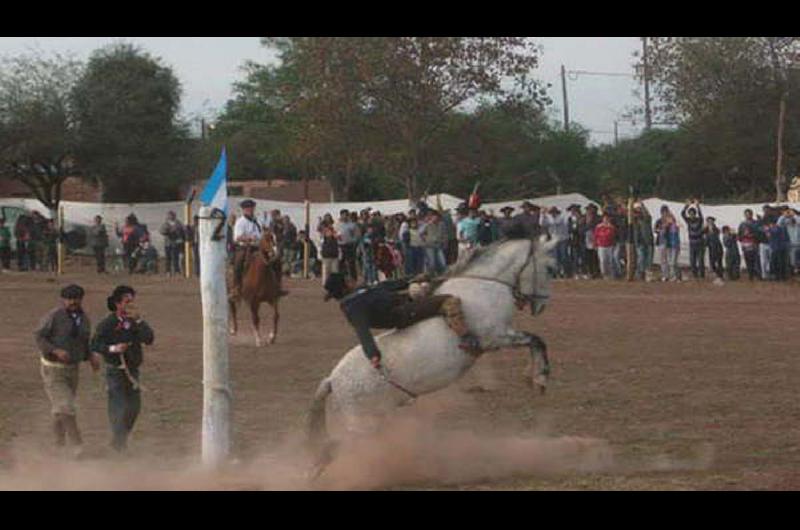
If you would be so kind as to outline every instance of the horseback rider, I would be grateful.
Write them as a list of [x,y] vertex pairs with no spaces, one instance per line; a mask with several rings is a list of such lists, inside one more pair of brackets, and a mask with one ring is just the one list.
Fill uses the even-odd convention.
[[[243,215],[237,219],[233,231],[233,241],[235,246],[234,259],[234,292],[241,294],[242,282],[246,265],[251,255],[259,250],[259,245],[263,231],[262,227],[257,220],[254,213],[256,204],[253,200],[247,199],[240,203]],[[281,288],[282,275],[280,271],[280,262],[273,266],[278,284],[279,295],[283,296],[289,293]]]
[[385,281],[369,287],[365,286],[357,287],[354,281],[339,273],[332,273],[324,285],[326,292],[325,301],[334,298],[340,301],[340,308],[356,332],[366,356],[375,368],[380,368],[381,354],[370,332],[371,328],[381,329],[404,328],[423,320],[437,316],[444,316],[448,325],[461,339],[459,347],[469,353],[476,355],[482,351],[477,337],[470,333],[466,325],[459,298],[449,295],[439,295],[427,296],[429,285],[424,276],[417,276],[411,280],[403,279]]
[[235,247],[234,260],[234,287],[236,292],[241,292],[242,280],[245,266],[248,256],[253,252],[257,252],[260,239],[262,235],[262,227],[256,219],[254,215],[254,211],[256,204],[253,200],[247,199],[240,203],[243,214],[235,223],[233,231],[233,238]]

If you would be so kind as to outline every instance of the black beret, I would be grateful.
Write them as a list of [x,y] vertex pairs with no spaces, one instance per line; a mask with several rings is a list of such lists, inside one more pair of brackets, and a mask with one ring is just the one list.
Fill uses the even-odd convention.
[[246,199],[240,203],[240,207],[242,208],[255,207],[256,205],[255,201],[248,199]]
[[71,284],[63,288],[61,292],[61,298],[66,299],[83,299],[85,292],[83,288],[75,284]]

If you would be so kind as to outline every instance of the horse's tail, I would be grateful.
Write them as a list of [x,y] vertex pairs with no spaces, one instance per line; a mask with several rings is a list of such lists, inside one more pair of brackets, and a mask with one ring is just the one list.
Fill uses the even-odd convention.
[[327,378],[322,381],[318,387],[309,411],[307,427],[307,437],[310,448],[314,450],[321,448],[327,440],[328,434],[326,424],[326,400],[332,389],[331,381]]

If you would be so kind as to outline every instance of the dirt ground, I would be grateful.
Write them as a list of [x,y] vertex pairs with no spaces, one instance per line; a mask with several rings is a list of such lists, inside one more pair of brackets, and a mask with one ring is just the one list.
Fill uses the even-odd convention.
[[[800,408],[796,399],[800,368],[796,338],[799,284],[729,283],[723,286],[689,281],[682,284],[556,281],[550,306],[539,318],[519,313],[517,327],[537,333],[547,342],[554,371],[546,395],[533,392],[524,376],[529,356],[521,349],[485,354],[461,382],[399,411],[397,420],[383,437],[342,455],[320,487],[339,489],[660,490],[800,489]],[[198,468],[202,406],[202,338],[200,301],[197,280],[119,275],[98,276],[84,272],[55,279],[44,274],[0,273],[0,489],[306,489],[300,453],[304,415],[318,383],[356,340],[334,303],[322,303],[319,281],[288,280],[289,296],[282,302],[279,334],[275,345],[257,349],[250,336],[246,310],[240,313],[241,336],[231,340],[230,357],[234,404],[234,453],[238,463],[216,474]],[[77,462],[52,452],[48,408],[31,333],[40,317],[58,302],[59,287],[74,281],[87,288],[85,306],[95,325],[105,314],[105,298],[117,283],[130,283],[140,292],[137,301],[156,333],[156,344],[145,351],[143,407],[125,459],[108,452],[109,431],[102,378],[84,365],[81,369],[78,418],[88,450],[87,458]]]

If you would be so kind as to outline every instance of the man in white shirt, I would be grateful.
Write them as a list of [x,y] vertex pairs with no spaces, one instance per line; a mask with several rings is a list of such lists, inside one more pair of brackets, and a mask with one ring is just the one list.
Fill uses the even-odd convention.
[[244,268],[249,252],[258,249],[258,245],[262,234],[262,230],[261,226],[256,219],[254,214],[255,202],[248,199],[240,203],[243,215],[238,218],[234,226],[233,235],[235,247],[234,260],[234,289],[240,294]]
[[569,241],[569,227],[566,218],[557,207],[553,206],[543,218],[542,225],[550,236],[557,241],[555,248],[556,266],[554,272],[556,277],[566,278],[568,273],[567,256]]

